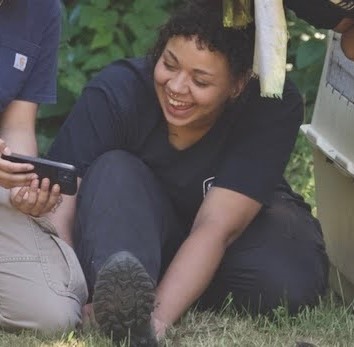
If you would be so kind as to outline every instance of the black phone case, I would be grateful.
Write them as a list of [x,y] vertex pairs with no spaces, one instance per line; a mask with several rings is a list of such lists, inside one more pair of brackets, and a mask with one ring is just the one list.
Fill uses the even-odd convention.
[[17,163],[29,163],[34,166],[34,170],[30,171],[36,173],[39,177],[40,182],[44,178],[49,178],[51,187],[55,184],[60,184],[60,193],[68,195],[74,195],[77,191],[77,172],[75,167],[71,165],[41,158],[28,156],[13,153],[9,156],[2,154],[1,157],[6,160]]

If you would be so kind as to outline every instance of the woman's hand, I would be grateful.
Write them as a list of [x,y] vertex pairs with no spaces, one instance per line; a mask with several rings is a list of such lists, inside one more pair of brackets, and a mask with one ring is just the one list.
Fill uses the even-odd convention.
[[96,328],[98,327],[97,323],[95,319],[93,307],[92,303],[88,303],[90,304],[85,304],[82,308],[81,312],[82,314],[82,326],[84,327],[86,326],[92,328]]
[[[33,165],[29,164],[25,164],[15,163],[11,162],[0,157],[0,186],[4,188],[8,189],[16,187],[29,186],[33,180],[37,178],[37,174],[28,172],[34,169]],[[4,154],[8,155],[11,154],[11,150],[7,147],[5,142],[0,138],[0,155]]]
[[152,312],[152,325],[156,335],[157,340],[161,340],[164,337],[169,326],[169,325],[165,323],[159,319]]
[[17,187],[11,189],[10,200],[12,205],[16,208],[23,213],[36,217],[40,216],[50,211],[53,211],[60,203],[62,199],[60,193],[60,188],[58,184],[54,185],[51,190],[49,189],[50,185],[50,182],[48,178],[44,178],[41,183],[40,188],[39,187],[39,179],[33,179],[29,186]]

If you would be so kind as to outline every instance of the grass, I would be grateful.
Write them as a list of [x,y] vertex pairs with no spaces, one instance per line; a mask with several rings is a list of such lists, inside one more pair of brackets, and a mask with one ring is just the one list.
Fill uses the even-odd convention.
[[[312,344],[318,347],[354,347],[354,316],[351,306],[346,306],[336,300],[332,293],[316,307],[312,309],[305,308],[301,313],[293,317],[289,316],[285,308],[281,307],[274,311],[274,318],[270,319],[263,316],[252,318],[250,316],[237,314],[229,307],[221,313],[204,312],[204,313],[191,310],[169,331],[163,345],[167,347],[254,347],[306,347]],[[48,339],[35,336],[29,332],[24,332],[18,335],[9,334],[0,332],[0,346],[13,347],[24,346],[32,347],[36,346],[45,347],[49,346],[56,347],[109,347],[114,346],[110,340],[99,335],[97,331],[87,329],[79,334],[72,333],[55,338]],[[128,343],[122,342],[121,347],[129,347]]]
[[242,347],[279,346],[296,346],[296,342],[308,342],[322,347],[347,346],[354,346],[354,317],[351,313],[351,308],[336,304],[332,296],[312,310],[306,309],[295,317],[290,317],[285,309],[281,307],[276,310],[274,320],[261,316],[254,319],[248,316],[241,316],[227,310],[223,315],[211,314],[197,314],[189,313],[183,320],[180,326],[175,328],[171,333],[166,342],[166,346],[238,346]]

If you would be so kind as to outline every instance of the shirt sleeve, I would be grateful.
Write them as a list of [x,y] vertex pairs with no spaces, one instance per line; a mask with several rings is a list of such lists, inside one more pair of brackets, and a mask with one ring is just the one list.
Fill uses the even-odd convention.
[[225,158],[221,163],[215,179],[215,186],[233,190],[241,193],[267,205],[277,185],[282,181],[282,177],[295,143],[299,128],[303,119],[303,105],[301,97],[295,87],[287,82],[282,100],[265,98],[253,95],[242,115],[241,119],[235,126],[235,132],[230,144]]
[[333,29],[341,20],[347,16],[354,16],[354,11],[347,11],[338,5],[336,5],[329,0],[285,0],[284,2],[286,7],[294,11],[296,16],[306,21],[310,24],[318,28],[327,29]]
[[30,101],[38,103],[56,103],[56,79],[57,71],[58,49],[60,37],[61,20],[60,3],[58,0],[53,0],[48,6],[48,15],[45,28],[44,28],[41,42],[39,43],[40,49],[40,53],[30,75],[21,91],[17,96],[16,99]]
[[86,171],[96,158],[108,151],[119,149],[134,152],[144,139],[140,139],[142,133],[146,133],[145,129],[150,126],[147,120],[151,117],[145,117],[146,110],[150,110],[152,105],[150,101],[154,85],[148,86],[143,80],[143,76],[135,63],[130,60],[121,60],[111,64],[98,73],[87,85],[57,135],[48,153],[50,159],[74,165],[78,170],[79,176],[83,177]]
[[118,105],[113,105],[106,93],[102,90],[98,88],[86,87],[58,133],[48,153],[48,158],[73,165],[77,168],[79,177],[83,177],[86,171],[96,158],[108,151],[119,148],[124,146],[123,139],[121,132],[122,126],[119,125],[119,119],[117,115],[120,113]]

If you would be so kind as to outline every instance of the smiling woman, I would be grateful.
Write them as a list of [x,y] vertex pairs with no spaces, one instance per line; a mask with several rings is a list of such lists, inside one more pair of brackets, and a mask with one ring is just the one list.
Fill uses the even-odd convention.
[[254,28],[252,24],[241,30],[223,26],[222,0],[189,0],[182,4],[161,29],[155,46],[147,57],[119,60],[106,67],[89,82],[57,136],[49,153],[51,159],[71,163],[79,169],[80,189],[77,196],[67,197],[51,220],[60,236],[73,243],[86,276],[95,318],[102,331],[118,340],[129,337],[132,346],[155,346],[159,337],[196,301],[200,309],[220,308],[230,292],[236,309],[268,314],[279,305],[287,305],[289,312],[294,313],[302,307],[315,305],[327,286],[327,258],[319,224],[302,198],[293,192],[282,176],[294,144],[303,115],[302,99],[294,85],[286,80],[282,100],[261,98],[259,81],[251,77],[254,41]]
[[155,67],[154,73],[155,89],[167,123],[169,133],[179,138],[170,137],[170,143],[180,150],[189,147],[203,137],[215,123],[225,106],[225,103],[242,92],[241,85],[245,85],[245,81],[235,78],[230,74],[227,60],[221,53],[197,48],[197,37],[189,38],[177,36],[170,39]]

